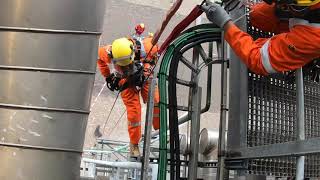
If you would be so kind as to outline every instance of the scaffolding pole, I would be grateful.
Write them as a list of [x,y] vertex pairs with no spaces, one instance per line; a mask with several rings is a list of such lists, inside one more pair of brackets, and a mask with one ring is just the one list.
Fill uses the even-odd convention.
[[151,83],[149,88],[148,97],[147,109],[145,127],[144,141],[143,152],[143,156],[141,172],[141,180],[146,180],[148,179],[149,159],[150,153],[151,135],[153,118],[154,102],[154,92],[156,84],[156,79],[151,79]]
[[[190,97],[192,97],[191,102],[191,122],[190,143],[190,161],[188,167],[188,180],[193,180],[197,179],[198,160],[199,142],[200,121],[201,107],[201,91],[202,91],[201,87],[197,86],[193,87],[195,88],[192,88]],[[198,67],[199,61],[199,52],[194,47],[193,52],[193,64]],[[198,84],[199,80],[199,74],[198,74],[194,72],[193,71],[191,79],[193,83]]]
[[[296,77],[297,103],[297,140],[300,141],[305,140],[305,117],[304,108],[305,110],[304,103],[304,88],[303,77],[302,68],[296,70]],[[305,156],[299,156],[297,159],[296,176],[296,180],[303,180],[304,178],[304,172]]]
[[[219,133],[218,154],[218,160],[219,164],[217,174],[217,179],[219,180],[223,180],[227,175],[228,177],[228,172],[225,168],[225,159],[226,145],[225,147],[226,141],[226,132],[227,108],[227,87],[228,89],[227,82],[227,61],[222,62],[221,71],[221,97],[220,118]],[[219,57],[221,57],[221,59],[226,60],[227,54],[227,45],[225,41],[222,41],[219,48]]]

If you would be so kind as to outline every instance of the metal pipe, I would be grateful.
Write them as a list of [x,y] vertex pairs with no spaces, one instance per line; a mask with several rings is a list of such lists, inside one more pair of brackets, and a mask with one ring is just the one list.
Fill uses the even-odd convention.
[[154,92],[156,84],[156,79],[150,79],[151,81],[149,90],[148,95],[148,99],[146,116],[145,127],[145,132],[143,150],[143,157],[141,173],[141,180],[147,180],[148,176],[149,159],[150,155],[151,135],[153,118],[154,102]]
[[[188,169],[188,180],[192,180],[197,179],[198,162],[199,140],[200,123],[201,105],[201,100],[202,94],[201,96],[202,88],[198,86],[199,78],[200,78],[198,73],[192,72],[191,77],[191,81],[196,85],[194,88],[190,89],[190,97],[188,105],[189,104],[191,115],[191,120],[190,141],[190,151]],[[199,62],[199,52],[194,47],[193,51],[193,55],[192,64],[198,66]]]
[[200,121],[201,101],[201,87],[197,87],[194,91],[192,97],[192,115],[191,119],[190,144],[190,149],[188,169],[188,180],[193,180],[197,179],[198,162],[199,142]]
[[0,146],[1,168],[0,175],[1,179],[19,180],[24,179],[69,180],[80,179],[80,157],[83,148],[84,138],[89,111],[92,91],[96,68],[96,58],[104,13],[105,0],[30,0],[26,1],[16,0],[1,0],[0,5],[0,95],[0,135],[1,141]]
[[[209,111],[211,104],[211,99],[212,77],[212,64],[210,64],[208,65],[207,74],[207,89],[206,94],[207,92],[206,97],[206,104],[204,108],[202,110],[201,108],[201,113],[205,113],[205,112]],[[208,48],[209,52],[208,55],[209,59],[212,59],[213,57],[213,42],[210,42],[209,45],[209,50]]]
[[[221,70],[221,97],[220,118],[219,133],[218,154],[218,160],[219,164],[217,174],[217,179],[219,180],[223,180],[225,176],[227,176],[228,172],[225,168],[225,155],[226,145],[225,147],[226,141],[226,129],[227,109],[227,62],[225,61],[222,63]],[[227,55],[227,46],[225,41],[222,41],[221,46],[219,51],[221,59],[225,60],[226,59]],[[222,35],[222,40],[223,38],[223,33]]]
[[82,158],[83,163],[84,162],[97,164],[102,165],[104,165],[109,167],[118,168],[135,169],[141,169],[141,163],[135,162],[112,162],[108,161],[98,160],[87,158]]
[[[305,108],[304,103],[304,90],[303,75],[302,68],[301,68],[295,71],[296,78],[296,85],[297,93],[296,98],[297,96],[297,108],[296,106],[297,112],[297,140],[300,141],[305,140],[305,116],[304,112]],[[297,159],[296,176],[296,180],[303,180],[304,178],[304,170],[305,160],[305,156],[299,156]]]

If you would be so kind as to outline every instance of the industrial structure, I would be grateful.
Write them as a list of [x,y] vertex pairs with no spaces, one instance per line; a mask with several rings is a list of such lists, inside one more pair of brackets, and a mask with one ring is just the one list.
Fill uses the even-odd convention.
[[[143,154],[142,158],[135,161],[128,161],[128,143],[98,138],[95,148],[83,150],[84,134],[90,107],[91,94],[96,68],[95,62],[104,10],[104,0],[51,0],[35,1],[4,0],[0,5],[0,43],[0,81],[3,85],[0,89],[0,160],[0,180],[45,180],[112,179],[171,180],[186,179],[190,180],[203,179],[207,180],[216,179],[320,179],[320,155],[319,82],[314,82],[308,74],[303,74],[302,69],[285,74],[278,74],[266,77],[250,72],[227,45],[223,38],[223,31],[212,24],[203,24],[188,28],[177,35],[165,50],[156,78],[150,78],[151,89],[156,88],[157,81],[160,92],[160,130],[152,133],[153,104],[153,91],[149,91],[144,134],[140,144]],[[221,88],[221,105],[219,129],[200,129],[201,115],[209,110],[211,103],[211,94],[215,87]],[[274,35],[269,32],[263,32],[251,26],[250,21],[246,16],[249,11],[248,7],[235,3],[236,8],[229,9],[238,26],[250,33],[254,37],[268,37]],[[219,66],[221,70],[221,84],[212,84],[212,66]],[[179,133],[179,125],[190,122],[189,134]],[[188,96],[182,98],[188,103],[182,104],[177,98],[180,91],[188,92]],[[199,79],[204,75],[207,83],[203,86],[199,86]],[[188,71],[181,76],[181,68]]]

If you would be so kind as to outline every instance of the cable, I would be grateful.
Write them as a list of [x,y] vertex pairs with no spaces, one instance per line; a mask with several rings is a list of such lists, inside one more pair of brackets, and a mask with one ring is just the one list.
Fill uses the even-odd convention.
[[103,91],[106,85],[106,83],[104,83],[104,84],[100,90],[97,96],[93,102],[90,108],[91,110],[93,108],[99,97]]
[[[166,151],[162,151],[161,148],[166,148],[166,131],[165,133],[167,124],[166,120],[167,114],[166,116],[167,107],[164,105],[169,103],[166,102],[167,95],[166,94],[167,89],[166,80],[168,69],[166,68],[170,67],[170,75],[174,75],[177,71],[177,65],[180,61],[177,61],[181,55],[189,49],[199,44],[206,42],[216,41],[220,41],[221,39],[220,29],[215,28],[214,24],[204,24],[189,29],[184,32],[168,47],[161,64],[159,75],[159,82],[161,103],[160,104],[160,121],[161,126],[160,131],[160,150],[159,173],[158,178],[162,180],[162,176],[165,176],[166,162]],[[174,133],[179,132],[174,130],[178,129],[177,120],[177,108],[169,110],[169,121],[170,137],[173,136],[170,140],[170,161],[175,162],[170,164],[170,169],[176,171],[170,173],[175,173],[175,177],[172,178],[180,179],[179,178],[180,159],[179,142],[177,139],[173,139],[178,136]],[[169,98],[170,104],[175,103],[177,97],[173,95],[176,93],[176,85],[174,82],[174,77],[169,81],[168,88]],[[172,157],[175,159],[171,159]]]
[[120,92],[120,90],[117,94],[115,101],[114,101],[110,111],[106,120],[104,124],[102,134],[103,134],[107,123],[108,123],[110,116],[114,108],[119,96]]
[[125,110],[117,121],[115,125],[109,133],[109,135],[111,135],[113,131],[117,126],[123,117],[126,112],[126,110]]

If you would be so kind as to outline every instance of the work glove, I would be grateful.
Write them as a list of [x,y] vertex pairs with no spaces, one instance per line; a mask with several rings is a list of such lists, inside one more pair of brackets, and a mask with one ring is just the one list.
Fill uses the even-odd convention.
[[222,28],[223,28],[226,23],[231,20],[232,20],[228,13],[218,4],[208,1],[203,5],[202,4],[201,9],[205,12],[208,19],[208,20]]
[[107,86],[111,91],[118,90],[116,91],[120,90],[119,81],[120,83],[121,78],[118,77],[117,78],[113,72],[112,74],[107,77],[106,78]]

